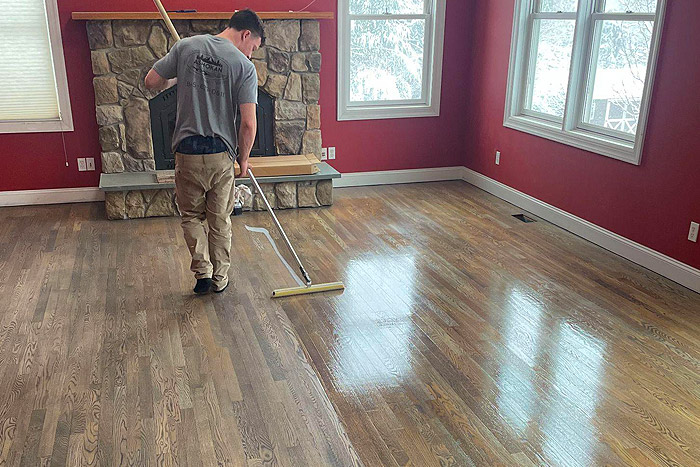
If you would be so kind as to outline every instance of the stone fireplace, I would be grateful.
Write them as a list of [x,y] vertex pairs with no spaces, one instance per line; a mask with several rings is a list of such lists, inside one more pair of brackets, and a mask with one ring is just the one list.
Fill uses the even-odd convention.
[[[86,22],[94,76],[93,80],[103,173],[110,174],[147,172],[172,167],[172,155],[169,151],[169,136],[174,119],[175,88],[155,94],[144,87],[144,77],[157,59],[165,55],[174,42],[160,20],[143,19],[90,20]],[[251,57],[257,70],[260,101],[266,103],[258,108],[258,120],[264,122],[256,143],[258,155],[314,153],[320,160],[321,150],[320,109],[319,100],[321,62],[319,24],[317,19],[264,20],[266,43]],[[135,218],[175,214],[172,188],[154,189],[106,192],[107,213],[110,218]],[[276,183],[262,188],[274,208],[287,208],[332,204],[331,180]],[[227,20],[173,20],[181,37],[203,34],[215,34],[226,28]],[[248,209],[262,209],[262,203],[255,199]]]

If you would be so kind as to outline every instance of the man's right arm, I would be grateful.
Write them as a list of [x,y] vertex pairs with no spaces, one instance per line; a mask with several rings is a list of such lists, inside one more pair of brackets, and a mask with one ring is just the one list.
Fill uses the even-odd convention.
[[154,90],[157,91],[171,87],[177,83],[177,78],[171,79],[166,79],[160,76],[156,70],[152,68],[148,73],[145,78],[145,87],[150,90]]
[[159,90],[171,87],[177,82],[177,70],[179,50],[179,46],[180,42],[177,42],[167,54],[156,62],[146,76],[144,82],[146,88],[150,90]]
[[256,103],[245,103],[240,105],[241,122],[238,139],[239,145],[239,153],[238,160],[241,170],[241,177],[247,176],[248,163],[248,159],[254,143],[257,130],[257,126]]

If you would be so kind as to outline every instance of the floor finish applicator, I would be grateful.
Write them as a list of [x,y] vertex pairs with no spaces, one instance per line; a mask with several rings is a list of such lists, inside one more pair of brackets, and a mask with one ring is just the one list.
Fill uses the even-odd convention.
[[[291,243],[259,185],[252,171],[249,166],[248,173],[257,191],[263,200],[267,210],[272,217],[284,240],[295,259],[298,265],[305,282],[306,286],[295,287],[291,288],[277,289],[273,291],[272,296],[273,298],[339,290],[344,290],[344,285],[340,282],[336,282],[317,284],[313,284],[307,272],[303,266],[298,256]],[[160,0],[154,0],[163,20],[173,37],[176,41],[181,40]]]
[[263,192],[249,166],[248,173],[257,191],[261,196],[267,210],[270,214],[276,226],[280,232],[286,244],[293,255],[304,279],[306,286],[295,287],[291,288],[277,289],[273,291],[272,296],[274,298],[297,295],[338,290],[344,290],[344,285],[340,282],[336,282],[317,284],[313,284],[307,272],[303,266],[298,256]]

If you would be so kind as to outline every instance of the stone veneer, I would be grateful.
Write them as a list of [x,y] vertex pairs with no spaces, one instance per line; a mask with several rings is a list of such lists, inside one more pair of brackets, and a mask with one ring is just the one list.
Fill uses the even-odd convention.
[[[173,216],[178,214],[174,201],[174,190],[170,189],[149,190],[113,191],[105,192],[105,205],[107,216],[111,220],[166,216]],[[272,184],[261,183],[261,188],[273,209],[282,209],[310,207],[329,206],[333,204],[333,184],[331,179],[326,180],[272,183]],[[247,211],[254,210],[258,211],[266,209],[260,195],[255,193],[242,208]]]
[[[145,89],[143,80],[155,61],[166,54],[174,42],[159,20],[93,20],[86,23],[91,54],[99,139],[102,149],[102,169],[104,173],[155,171],[148,100],[158,94]],[[252,58],[257,70],[259,86],[275,99],[274,141],[278,154],[296,154],[315,153],[320,160],[321,142],[319,94],[321,61],[319,24],[317,20],[266,20],[264,24],[267,44],[254,53]],[[111,219],[117,219],[175,215],[172,189],[106,192],[107,215]],[[273,207],[285,208],[332,205],[332,181],[317,182],[287,182],[262,187]],[[216,34],[225,28],[227,21],[213,20],[177,20],[173,22],[181,37],[203,34]],[[264,209],[263,203],[255,198],[247,209]]]

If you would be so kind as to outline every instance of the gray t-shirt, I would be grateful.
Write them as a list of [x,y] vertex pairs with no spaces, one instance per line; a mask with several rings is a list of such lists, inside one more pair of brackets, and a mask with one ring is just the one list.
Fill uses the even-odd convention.
[[195,135],[210,136],[217,136],[223,139],[232,152],[237,146],[236,117],[239,105],[246,103],[257,103],[258,86],[255,66],[236,46],[226,39],[210,35],[199,35],[180,40],[172,48],[169,53],[155,63],[153,67],[160,76],[167,79],[178,78],[177,89],[177,115],[176,124],[172,139],[172,147],[173,153],[184,138]]

